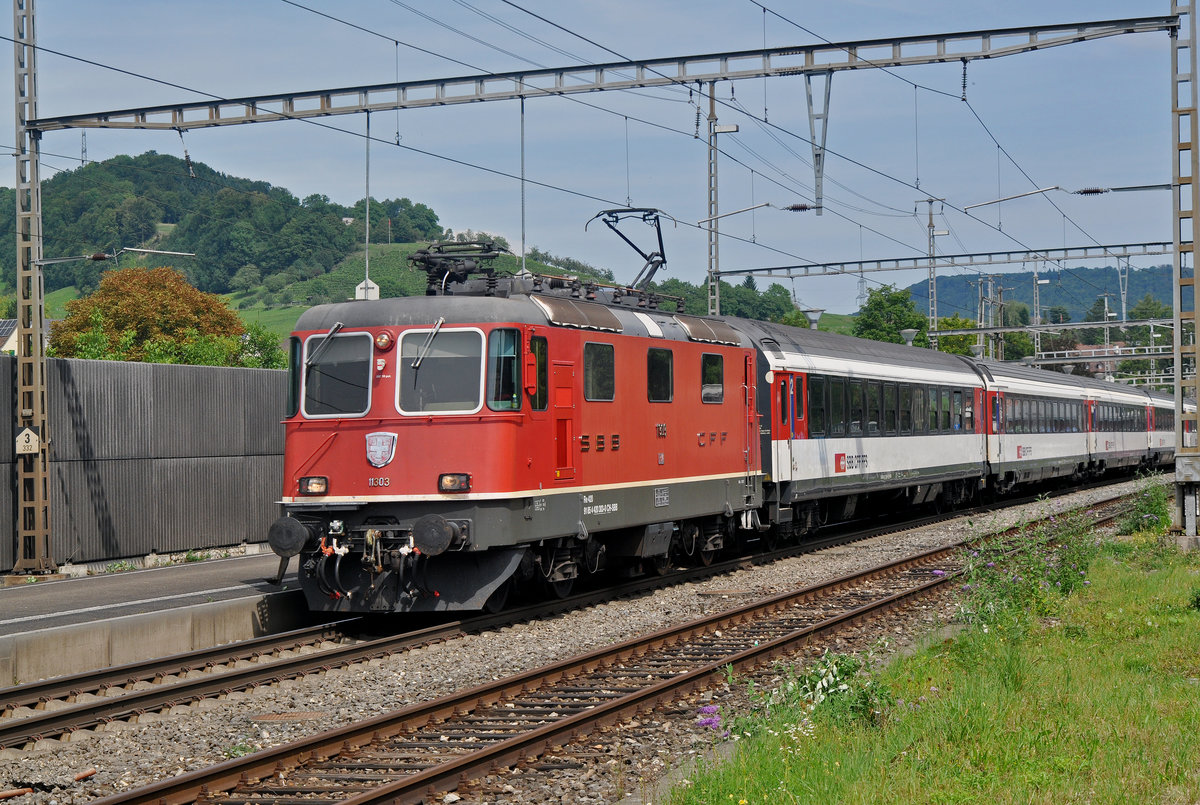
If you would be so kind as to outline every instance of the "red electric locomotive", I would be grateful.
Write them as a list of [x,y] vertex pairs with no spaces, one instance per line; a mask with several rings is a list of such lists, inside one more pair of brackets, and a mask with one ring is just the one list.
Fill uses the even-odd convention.
[[579,575],[624,562],[662,571],[674,553],[706,563],[727,542],[741,514],[762,504],[754,350],[720,321],[662,311],[651,293],[545,277],[497,277],[480,265],[497,255],[489,244],[445,244],[418,253],[413,260],[429,273],[429,296],[321,305],[302,314],[291,341],[282,517],[270,528],[269,543],[281,557],[300,556],[300,580],[312,610],[398,612],[474,609],[502,604],[512,586],[540,586],[564,596]]
[[[490,244],[438,244],[413,255],[430,279],[427,296],[323,305],[304,313],[291,340],[283,508],[267,539],[284,561],[300,556],[299,580],[312,610],[342,612],[412,612],[498,608],[512,589],[565,596],[577,578],[605,567],[640,567],[659,573],[678,560],[705,563],[740,534],[776,541],[802,538],[827,521],[919,505],[956,506],[986,491],[1002,494],[1019,484],[1171,462],[1174,448],[1157,430],[1173,421],[1171,403],[1128,387],[958,356],[747,320],[690,316],[660,308],[661,299],[648,291],[528,275],[499,278],[486,265],[498,255]],[[662,260],[661,252],[645,256],[650,274]]]

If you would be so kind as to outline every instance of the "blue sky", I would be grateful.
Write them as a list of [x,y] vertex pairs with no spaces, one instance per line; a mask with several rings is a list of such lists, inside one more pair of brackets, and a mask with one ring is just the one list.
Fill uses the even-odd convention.
[[[926,250],[926,205],[917,199],[940,196],[957,208],[1054,184],[1069,189],[1166,183],[1171,180],[1168,35],[1137,34],[969,64],[964,105],[960,63],[835,74],[829,112],[824,216],[763,210],[723,218],[721,247],[722,269],[922,255]],[[488,72],[609,61],[615,56],[497,0],[296,0],[371,33],[332,21],[280,0],[92,3],[63,0],[38,4],[39,46],[226,98],[460,75],[474,70],[394,43],[413,43]],[[572,192],[527,188],[527,244],[613,269],[620,280],[631,281],[642,261],[603,227],[583,225],[600,209],[625,203],[658,208],[692,225],[706,215],[706,142],[693,139],[697,98],[677,90],[591,94],[582,99],[607,113],[564,98],[531,99],[526,105],[526,176]],[[630,59],[816,43],[1169,14],[1169,2],[910,0],[840,0],[834,3],[763,0],[776,17],[749,0],[616,0],[588,4],[529,0],[517,4]],[[87,131],[89,159],[150,150],[191,157],[225,173],[270,181],[302,198],[316,192],[348,205],[364,195],[364,139],[301,122],[218,128],[176,133]],[[1056,191],[1051,202],[1036,196],[975,210],[973,218],[949,208],[935,219],[940,253],[1171,240],[1170,194],[1158,191],[1082,197]],[[813,179],[803,78],[754,79],[717,88],[724,105],[719,120],[741,128],[722,140],[720,209],[811,201]],[[520,243],[520,189],[517,181],[377,142],[371,146],[371,194],[377,198],[405,196],[432,205],[447,228],[486,230]],[[520,168],[519,105],[514,101],[372,115],[372,136],[433,153],[515,174]],[[200,99],[198,95],[43,52],[39,57],[41,116],[85,113]],[[707,235],[691,225],[666,228],[667,275],[700,283],[707,265]],[[803,305],[844,313],[856,310],[856,277],[781,280]],[[79,131],[46,134],[43,176],[79,165]],[[867,275],[871,283],[911,284],[925,276],[921,271]],[[343,116],[323,123],[362,134],[363,116]],[[474,10],[502,20],[575,58],[521,37]],[[12,80],[0,108],[12,142]],[[412,9],[507,52],[500,52],[414,13]],[[635,239],[653,237],[639,223],[628,230]],[[1165,256],[1134,261],[1136,266],[1170,262]],[[628,118],[642,118],[677,131],[652,127]]]

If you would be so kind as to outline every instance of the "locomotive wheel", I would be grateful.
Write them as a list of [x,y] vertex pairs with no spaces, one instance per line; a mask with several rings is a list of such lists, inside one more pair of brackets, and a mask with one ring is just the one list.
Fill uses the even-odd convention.
[[503,582],[488,598],[484,604],[483,610],[490,614],[495,614],[503,610],[507,604],[512,585],[511,579]]
[[575,578],[571,578],[553,582],[546,581],[545,586],[550,596],[559,600],[564,599],[570,595],[574,586]]
[[717,549],[702,550],[699,551],[698,558],[701,565],[707,567],[711,565],[717,554]]
[[658,576],[666,575],[672,569],[672,563],[669,554],[665,554],[657,556],[644,558],[642,562],[645,572]]

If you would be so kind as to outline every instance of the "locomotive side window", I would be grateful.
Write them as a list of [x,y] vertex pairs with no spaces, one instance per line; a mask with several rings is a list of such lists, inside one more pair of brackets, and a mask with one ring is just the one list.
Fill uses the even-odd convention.
[[613,401],[615,397],[615,368],[614,345],[607,343],[599,343],[589,342],[584,345],[584,396],[587,401]]
[[318,417],[363,415],[369,410],[372,348],[372,337],[367,332],[343,335],[311,337],[306,344],[306,358],[303,367],[303,410],[306,416]]
[[535,377],[536,383],[534,391],[531,397],[531,407],[535,410],[546,410],[548,403],[548,343],[546,338],[541,336],[533,336],[530,340],[529,348],[535,362]]
[[652,348],[647,351],[647,394],[649,402],[671,402],[673,398],[673,351],[666,349]]
[[701,402],[706,403],[724,403],[723,355],[706,353],[701,355]]
[[519,351],[519,330],[504,328],[492,331],[488,338],[487,386],[488,392],[487,404],[490,409],[498,411],[510,411],[521,410],[521,371]]
[[824,376],[809,375],[808,380],[809,389],[808,404],[809,428],[810,436],[823,436],[826,429],[826,407],[825,380]]
[[299,338],[293,336],[289,338],[289,347],[288,368],[289,372],[286,417],[293,417],[298,413],[300,406],[300,391],[302,348],[302,344]]
[[403,413],[467,413],[479,410],[482,404],[483,354],[483,336],[478,330],[436,330],[408,331],[401,336],[398,387],[398,408]]

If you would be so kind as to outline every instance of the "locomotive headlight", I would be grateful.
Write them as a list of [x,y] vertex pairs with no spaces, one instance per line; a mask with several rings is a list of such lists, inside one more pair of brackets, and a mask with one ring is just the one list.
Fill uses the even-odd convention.
[[312,476],[299,478],[299,494],[304,495],[325,495],[328,490],[328,478],[324,476]]
[[374,340],[375,346],[379,351],[385,352],[391,349],[394,344],[394,339],[391,333],[387,331],[381,331],[376,335]]
[[438,492],[451,493],[466,492],[470,491],[470,475],[465,473],[449,473],[439,475],[438,482]]

